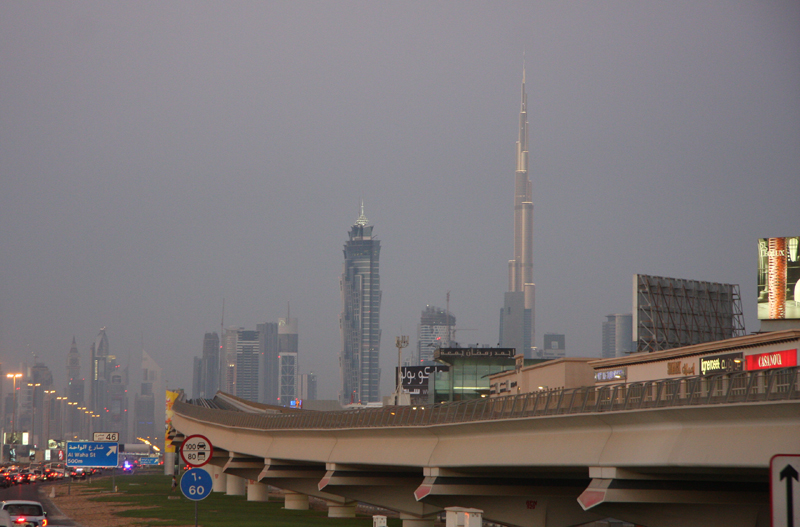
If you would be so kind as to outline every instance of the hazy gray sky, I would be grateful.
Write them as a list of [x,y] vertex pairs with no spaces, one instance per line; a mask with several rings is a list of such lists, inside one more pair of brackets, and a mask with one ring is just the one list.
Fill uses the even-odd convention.
[[381,244],[383,388],[390,391],[396,334],[415,336],[420,312],[428,304],[443,306],[448,289],[458,327],[478,329],[458,335],[461,342],[495,344],[512,243],[514,157],[523,53],[526,58],[534,203],[534,275],[537,286],[537,345],[545,332],[564,332],[570,355],[598,356],[604,314],[631,311],[632,274],[640,273],[741,284],[747,331],[756,331],[756,238],[800,234],[800,2],[705,2],[3,2],[0,7],[0,357],[6,372],[37,355],[49,365],[63,388],[66,356],[75,335],[87,375],[89,345],[105,325],[113,353],[137,366],[141,344],[164,367],[169,386],[191,388],[192,358],[200,354],[204,332],[219,330],[223,296],[226,324],[250,328],[285,315],[287,301],[299,321],[301,370],[319,373],[321,398],[335,398],[339,385],[339,280],[347,231],[357,218],[360,197]]

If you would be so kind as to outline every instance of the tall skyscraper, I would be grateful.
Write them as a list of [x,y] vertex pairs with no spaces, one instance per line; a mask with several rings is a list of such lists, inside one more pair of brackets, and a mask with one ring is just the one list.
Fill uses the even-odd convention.
[[68,383],[66,391],[66,396],[73,402],[84,403],[84,381],[80,374],[80,355],[77,348],[75,337],[72,340],[72,345],[67,358],[67,369]]
[[635,351],[635,343],[633,339],[632,318],[632,314],[613,314],[606,316],[607,320],[602,323],[602,357],[606,358],[623,357]]
[[115,356],[109,353],[109,342],[105,328],[102,328],[91,347],[90,397],[89,408],[101,417],[94,426],[103,430],[119,432],[121,440],[128,441],[128,401],[127,396],[128,374],[127,368],[123,368]]
[[349,231],[349,239],[344,246],[344,265],[340,281],[343,309],[340,318],[340,327],[342,342],[340,361],[342,384],[340,399],[341,404],[380,402],[379,384],[380,380],[379,353],[381,334],[379,321],[381,296],[379,273],[379,263],[380,243],[372,234],[373,230],[365,216],[362,202],[360,215]]
[[451,346],[449,333],[455,326],[455,317],[444,309],[432,306],[426,306],[421,315],[420,323],[418,327],[417,354],[418,359],[415,365],[439,364],[434,362],[433,357],[435,349],[442,347],[447,348]]
[[245,328],[229,327],[224,330],[220,353],[219,384],[219,390],[229,394],[236,395],[236,348],[239,331]]
[[290,405],[292,401],[299,397],[298,386],[298,323],[297,318],[291,318],[287,311],[287,318],[278,318],[278,369],[279,373],[278,404],[284,406]]
[[143,350],[141,363],[142,371],[142,380],[140,394],[136,395],[134,409],[134,438],[144,438],[154,443],[163,432],[156,414],[156,408],[160,408],[156,401],[163,404],[161,400],[164,389],[162,382],[162,370],[147,352]]
[[528,176],[528,137],[527,98],[525,88],[525,71],[523,67],[521,95],[521,107],[519,119],[519,134],[516,146],[516,169],[514,203],[514,258],[509,261],[509,274],[508,291],[504,296],[504,304],[500,316],[500,348],[513,348],[530,359],[535,340],[535,286],[533,282],[533,217],[532,184]]
[[260,359],[258,331],[240,330],[237,335],[236,352],[236,395],[249,401],[258,402],[259,396],[259,365]]
[[565,340],[565,334],[545,333],[543,337],[543,347],[540,351],[538,348],[534,354],[534,358],[549,359],[556,359],[566,357]]
[[273,405],[278,404],[279,390],[278,339],[278,327],[277,323],[265,322],[267,323],[257,324],[256,328],[259,333],[259,346],[261,366],[260,383],[260,402]]
[[91,347],[90,395],[90,409],[99,414],[102,409],[104,413],[107,407],[108,383],[109,377],[108,373],[109,363],[109,343],[105,327],[103,327],[97,336]]
[[201,368],[201,378],[200,385],[201,397],[208,398],[213,398],[218,389],[219,383],[220,346],[219,335],[215,332],[208,332],[204,334]]
[[204,391],[202,387],[203,371],[203,364],[202,357],[194,357],[193,362],[193,369],[192,394],[192,398],[203,398]]
[[107,391],[107,407],[94,411],[101,414],[100,425],[102,431],[107,430],[120,432],[120,442],[130,442],[128,422],[128,396],[127,392],[129,369],[121,365],[114,356],[109,355]]
[[308,374],[302,374],[298,376],[298,392],[298,396],[302,401],[311,400],[317,400],[317,376],[312,372]]

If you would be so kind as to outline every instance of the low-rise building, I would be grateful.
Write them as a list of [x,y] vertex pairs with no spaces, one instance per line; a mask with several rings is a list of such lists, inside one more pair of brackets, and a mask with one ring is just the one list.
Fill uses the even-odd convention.
[[590,363],[595,371],[595,384],[622,383],[630,383],[695,376],[790,367],[798,365],[798,348],[800,348],[800,330],[785,330],[737,337],[652,353],[645,352],[637,353],[624,357],[596,360]]
[[518,363],[522,360],[524,365],[543,363],[547,361],[538,359],[515,359],[516,352],[515,348],[469,347],[471,348],[441,348],[435,351],[434,358],[438,362],[448,366],[447,371],[441,371],[433,373],[433,399],[429,403],[454,402],[485,397],[489,395],[490,387],[490,377],[495,374],[509,370],[513,371]]
[[562,389],[567,389],[593,385],[595,369],[589,364],[597,358],[581,357],[566,357],[529,365],[523,365],[523,355],[517,355],[515,358],[517,362],[515,369],[495,374],[490,377],[490,396],[493,397]]

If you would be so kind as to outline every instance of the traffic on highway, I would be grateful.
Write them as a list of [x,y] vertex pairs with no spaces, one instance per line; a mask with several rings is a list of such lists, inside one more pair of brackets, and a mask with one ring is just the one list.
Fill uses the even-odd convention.
[[[0,466],[0,527],[75,527],[75,523],[61,514],[48,499],[47,487],[42,488],[42,484],[66,484],[73,480],[82,480],[92,476],[101,474],[105,471],[99,468],[83,467],[68,467],[61,463],[34,463],[32,464],[9,464]],[[124,460],[119,473],[131,473],[138,464],[134,461]]]

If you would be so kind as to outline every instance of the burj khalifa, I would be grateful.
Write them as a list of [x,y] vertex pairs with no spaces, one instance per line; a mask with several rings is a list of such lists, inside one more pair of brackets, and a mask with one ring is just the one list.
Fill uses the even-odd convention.
[[519,133],[516,145],[516,167],[514,201],[514,253],[508,267],[509,274],[508,289],[504,296],[504,304],[500,314],[500,347],[514,348],[527,358],[531,357],[534,344],[535,328],[534,322],[535,310],[535,285],[533,281],[533,218],[532,185],[528,175],[528,138],[527,99],[525,88],[525,72],[524,67],[521,90],[521,106],[519,118]]

